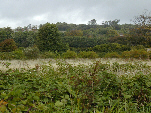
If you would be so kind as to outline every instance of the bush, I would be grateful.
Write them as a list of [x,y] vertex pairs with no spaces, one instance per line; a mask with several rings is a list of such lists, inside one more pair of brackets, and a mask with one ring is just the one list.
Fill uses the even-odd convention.
[[73,51],[67,50],[68,51],[62,54],[63,58],[77,58],[77,53]]
[[83,51],[81,51],[78,55],[78,57],[83,58],[97,58],[99,56],[95,53],[97,52],[91,51],[87,51],[89,52]]
[[104,57],[106,53],[104,52],[97,52],[99,58],[103,58]]
[[126,51],[122,52],[122,53],[121,57],[124,58],[130,58],[131,56],[130,51]]
[[119,52],[117,53],[122,52],[128,50],[130,50],[130,47],[126,45],[122,45],[117,43],[108,43],[110,44],[105,44],[97,45],[94,47],[93,48],[94,51],[97,52],[106,52],[104,53],[113,52]]
[[14,59],[14,54],[13,56],[12,52],[0,52],[0,60],[10,60]]
[[136,59],[141,58],[143,59],[148,58],[148,54],[147,51],[142,50],[138,50],[134,49],[136,50],[131,50],[130,52],[131,58],[138,58]]
[[134,58],[139,59],[137,58],[146,59],[149,57],[149,53],[146,51],[142,49],[140,50],[133,49],[135,50],[128,51],[124,51],[122,54],[122,58]]
[[26,58],[29,59],[34,59],[39,57],[39,54],[40,52],[37,46],[34,45],[33,47],[28,47],[24,49],[24,53]]
[[44,52],[40,54],[40,58],[55,58],[56,56],[56,54],[52,52],[48,51],[46,52]]
[[14,51],[13,52],[13,58],[16,59],[24,59],[25,57],[25,55],[22,48],[19,48]]
[[3,52],[10,52],[16,50],[14,49],[18,49],[17,48],[15,41],[12,39],[8,39],[4,40],[4,41],[0,43],[0,51]]
[[151,59],[151,51],[148,52],[149,57],[147,58]]
[[105,54],[105,58],[119,58],[121,56],[116,52],[113,52]]
[[147,51],[143,50],[139,50],[140,54],[140,58],[142,59],[146,59],[149,58],[149,53]]
[[140,58],[140,54],[138,50],[131,50],[130,52],[131,58]]
[[130,49],[135,50],[145,50],[145,47],[142,45],[136,45],[138,46],[134,46]]

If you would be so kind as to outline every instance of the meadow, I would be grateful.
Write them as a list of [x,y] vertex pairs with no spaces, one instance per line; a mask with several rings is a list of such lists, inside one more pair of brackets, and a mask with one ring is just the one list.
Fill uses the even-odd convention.
[[111,112],[120,113],[124,112],[134,113],[138,112],[145,113],[149,113],[151,110],[151,64],[150,60],[142,61],[143,60],[118,59],[112,58],[106,59],[102,58],[94,59],[82,59],[48,59],[26,60],[1,60],[0,67],[0,111],[8,113],[24,112],[31,113],[35,112],[37,113],[44,112],[46,113],[51,112],[58,113],[62,112],[67,113],[73,112],[74,113],[82,112],[95,113],[113,113]]

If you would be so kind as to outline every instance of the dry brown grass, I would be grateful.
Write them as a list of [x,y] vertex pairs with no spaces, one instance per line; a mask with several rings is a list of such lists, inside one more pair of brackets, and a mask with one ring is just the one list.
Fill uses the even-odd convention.
[[58,59],[57,60],[53,59],[44,59],[28,60],[1,60],[0,63],[1,61],[0,66],[0,70],[6,71],[8,68],[5,67],[7,66],[3,66],[2,62],[4,63],[8,62],[12,64],[9,67],[9,68],[14,69],[20,69],[22,68],[27,69],[36,68],[34,69],[39,70],[40,68],[40,66],[45,65],[49,65],[49,62],[55,69],[57,66],[57,64],[58,60],[59,60],[59,61],[71,64],[74,66],[76,66],[80,64],[87,65],[89,65],[95,63],[96,61],[100,61],[102,63],[108,63],[106,62],[113,64],[111,63],[118,62],[120,64],[124,64],[130,62],[128,63],[133,63],[137,61],[142,61],[140,62],[145,63],[150,66],[151,66],[151,61],[149,60],[143,61],[145,60],[140,60],[132,59],[134,60],[128,59],[112,58],[105,59],[103,58],[100,58],[96,59],[65,59],[67,60],[60,59],[60,60]]

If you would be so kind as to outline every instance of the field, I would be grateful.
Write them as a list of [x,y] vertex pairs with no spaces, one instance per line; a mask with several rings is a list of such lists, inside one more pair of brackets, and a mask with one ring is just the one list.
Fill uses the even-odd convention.
[[6,60],[0,61],[0,101],[0,112],[14,112],[12,113],[20,112],[47,112],[54,112],[58,113],[63,112],[68,113],[72,112],[75,113],[86,112],[107,113],[114,112],[118,113],[123,112],[127,112],[132,113],[137,112],[146,113],[151,111],[151,61],[149,60],[144,61],[140,60],[130,59],[125,60],[123,59],[106,59],[100,58],[102,59],[48,59],[26,60]]
[[140,60],[136,59],[138,60],[132,59],[134,60],[126,59],[128,60],[117,58],[105,58],[89,59],[64,59],[66,60],[60,59],[61,60],[57,59],[54,59],[50,58],[48,59],[44,59],[28,60],[0,60],[1,64],[0,62],[0,70],[5,71],[8,69],[3,63],[10,63],[9,68],[13,69],[22,69],[20,68],[30,69],[35,68],[36,65],[40,65],[39,66],[43,65],[47,65],[51,64],[54,68],[57,68],[57,62],[59,61],[68,63],[74,66],[76,66],[80,64],[87,65],[89,65],[95,63],[97,61],[98,61],[104,64],[109,63],[113,64],[111,63],[118,62],[120,64],[132,63],[133,65],[136,62],[142,62],[144,64],[148,64],[146,65],[151,66],[151,61],[149,60]]

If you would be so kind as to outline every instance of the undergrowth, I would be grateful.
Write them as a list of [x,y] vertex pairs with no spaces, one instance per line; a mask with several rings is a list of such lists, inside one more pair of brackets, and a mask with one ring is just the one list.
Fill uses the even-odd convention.
[[3,66],[7,66],[8,70],[5,72],[0,71],[0,112],[9,112],[13,113],[20,112],[27,112],[25,113],[34,112],[39,113],[43,112],[48,113],[49,112],[61,113],[63,112],[68,113],[72,112],[75,113],[80,112],[84,113],[86,112],[90,113],[94,112],[99,113],[109,113],[113,112],[118,113],[122,112],[135,113],[135,112],[148,113],[151,111],[151,67],[147,65],[140,62],[130,63],[124,64],[120,64],[116,62],[112,64],[108,62],[104,64],[99,61],[94,62],[92,65],[85,65],[79,64],[77,67],[64,61],[57,60],[57,67],[55,70],[51,64],[39,66],[37,65],[32,69],[22,69],[25,71],[20,71],[17,69],[9,69],[10,63],[6,63],[2,62]]

